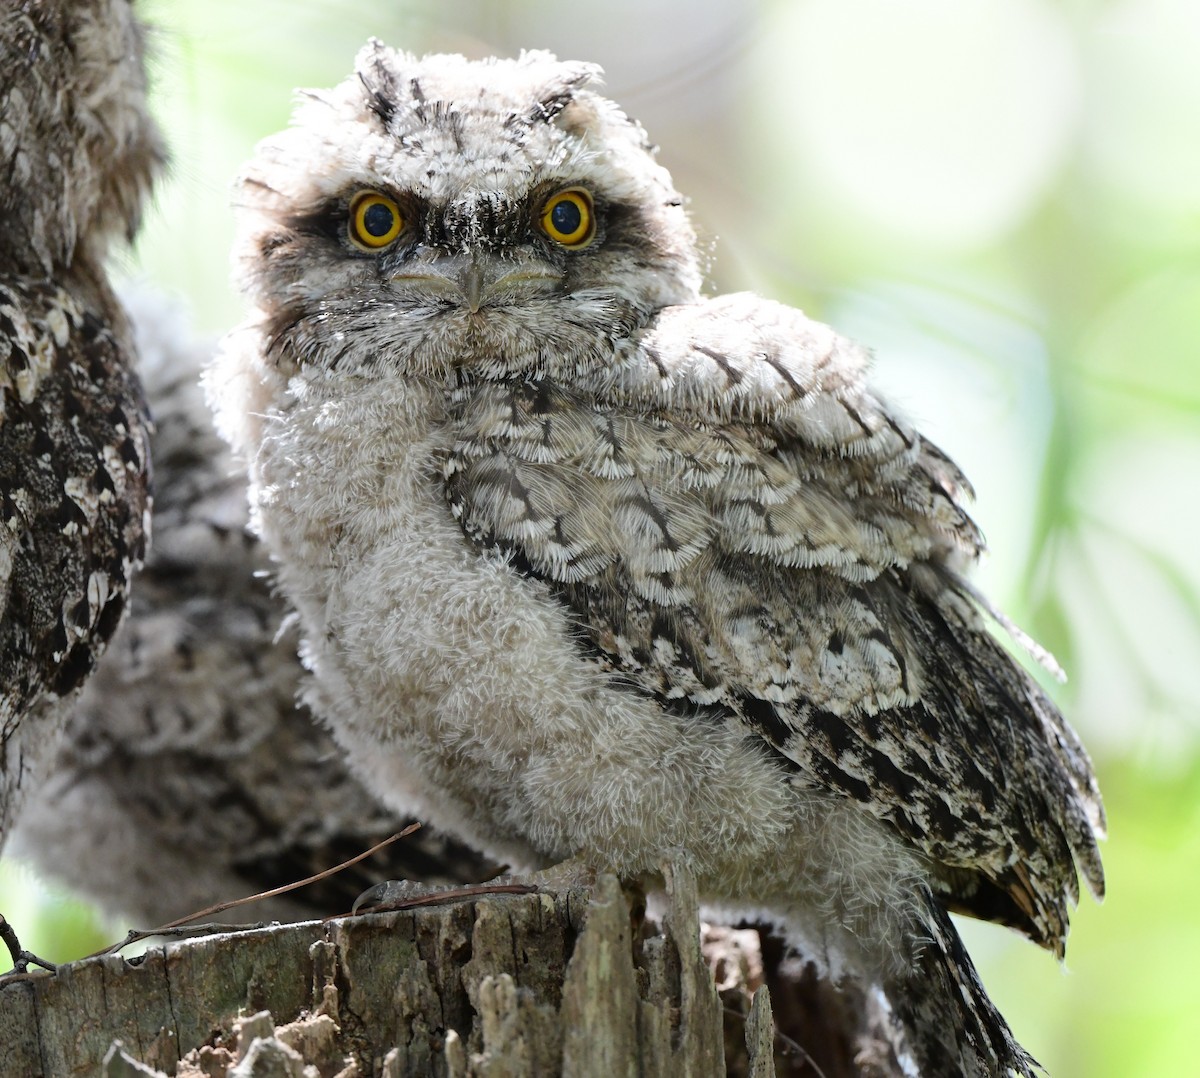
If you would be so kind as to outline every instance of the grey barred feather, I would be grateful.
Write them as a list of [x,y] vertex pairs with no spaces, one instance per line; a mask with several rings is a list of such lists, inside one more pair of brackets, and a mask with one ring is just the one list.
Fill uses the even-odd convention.
[[[982,605],[962,576],[984,545],[963,504],[972,491],[957,467],[868,386],[866,352],[797,311],[746,294],[702,299],[696,242],[679,196],[636,125],[587,86],[595,71],[531,52],[514,61],[408,56],[372,42],[342,86],[304,98],[291,128],[265,142],[243,176],[238,266],[254,310],[208,376],[221,428],[250,466],[252,521],[278,560],[278,582],[298,611],[313,678],[305,693],[369,786],[396,809],[416,811],[520,868],[576,856],[654,884],[663,858],[685,856],[714,906],[777,921],[793,944],[822,965],[884,987],[903,1020],[915,1065],[927,1075],[1031,1074],[1034,1066],[987,998],[945,911],[949,907],[1012,926],[1060,954],[1079,872],[1099,894],[1102,811],[1087,756],[1049,699],[990,634]],[[352,209],[363,191],[395,207],[397,231],[378,245],[358,233]]]
[[32,276],[54,277],[79,257],[101,258],[111,242],[132,238],[140,221],[143,204],[164,157],[161,136],[147,113],[143,29],[132,14],[130,0],[38,0],[6,6],[0,17],[0,160],[5,164],[0,194],[4,263]]
[[127,322],[106,280],[103,263],[111,241],[133,234],[144,195],[162,158],[158,135],[145,110],[141,39],[126,0],[50,1],[6,7],[0,18],[0,383],[0,842],[4,840],[22,799],[39,779],[53,752],[67,705],[93,669],[124,613],[132,575],[144,554],[149,510],[149,421],[136,375]]

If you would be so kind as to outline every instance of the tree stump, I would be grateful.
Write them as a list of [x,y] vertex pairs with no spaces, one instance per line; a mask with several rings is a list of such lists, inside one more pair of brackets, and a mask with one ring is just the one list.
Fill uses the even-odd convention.
[[[558,1075],[604,1078],[702,1078],[727,1074],[722,1002],[701,948],[695,886],[689,877],[675,870],[668,877],[669,908],[659,932],[635,932],[628,899],[612,876],[602,876],[594,889],[479,897],[400,911],[211,936],[153,948],[131,960],[113,954],[66,965],[55,975],[30,975],[0,987],[0,1074],[14,1078],[175,1074],[183,1078],[367,1078],[418,1075],[493,1078]],[[755,1078],[774,1076],[772,1020],[765,987],[736,1021],[745,1031],[736,1069]]]

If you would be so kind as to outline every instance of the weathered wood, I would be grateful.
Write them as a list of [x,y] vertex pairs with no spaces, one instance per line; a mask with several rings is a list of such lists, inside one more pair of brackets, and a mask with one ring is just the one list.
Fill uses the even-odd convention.
[[769,991],[765,986],[760,986],[754,994],[750,1011],[746,1023],[746,1043],[748,1058],[747,1078],[776,1078],[773,1050],[775,1033]]
[[[29,977],[0,986],[0,1075],[4,1078],[177,1075],[181,1078],[364,1078],[436,1075],[451,1078],[512,1078],[559,1074],[580,1078],[707,1078],[725,1074],[721,1002],[701,948],[694,883],[684,874],[668,873],[670,907],[661,932],[639,931],[631,922],[629,902],[614,878],[602,876],[593,890],[479,897],[409,910],[202,938],[155,948],[133,961],[111,956],[62,966],[58,975]],[[746,1043],[751,1075],[772,1076],[770,1013],[760,988],[760,1000],[751,1011]]]

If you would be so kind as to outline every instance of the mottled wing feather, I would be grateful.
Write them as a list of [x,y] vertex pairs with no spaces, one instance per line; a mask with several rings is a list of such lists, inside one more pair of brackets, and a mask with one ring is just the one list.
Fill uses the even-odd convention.
[[663,311],[653,328],[629,343],[615,365],[568,389],[544,380],[483,381],[462,386],[452,405],[458,437],[445,469],[449,502],[470,539],[504,553],[551,588],[577,614],[589,645],[640,689],[663,699],[737,713],[795,765],[801,780],[839,791],[890,823],[928,855],[948,900],[963,909],[1016,927],[1060,950],[1069,902],[1078,895],[1073,855],[1094,890],[1103,887],[1094,834],[1099,830],[1098,800],[1086,756],[1054,707],[987,632],[956,571],[976,556],[983,542],[960,502],[969,487],[955,466],[864,387],[865,354],[793,310],[743,295]]
[[[7,744],[25,712],[72,695],[89,675],[124,612],[131,572],[143,556],[149,493],[148,420],[137,379],[130,370],[126,346],[106,324],[108,304],[91,310],[83,300],[50,283],[0,282],[0,681],[0,739]],[[11,784],[0,793],[15,797]]]
[[627,344],[618,363],[594,376],[590,388],[606,401],[711,423],[746,422],[768,428],[776,454],[801,481],[821,480],[844,498],[875,497],[875,506],[858,515],[885,529],[892,544],[887,562],[921,554],[935,535],[972,557],[982,551],[983,539],[960,502],[974,493],[958,467],[876,396],[866,383],[869,356],[863,349],[792,308],[748,294],[732,294],[701,304],[664,309],[650,330]]

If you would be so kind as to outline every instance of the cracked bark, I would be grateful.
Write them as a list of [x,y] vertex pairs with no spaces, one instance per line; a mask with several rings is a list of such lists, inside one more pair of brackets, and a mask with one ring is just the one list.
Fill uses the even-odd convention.
[[400,1078],[404,1076],[503,1078],[544,1075],[614,1078],[738,1075],[833,1075],[860,1073],[844,1030],[824,1030],[820,1070],[776,1038],[761,970],[739,956],[738,932],[724,940],[714,961],[712,932],[702,952],[694,886],[688,877],[673,873],[662,929],[631,921],[629,900],[612,877],[601,877],[595,889],[479,897],[415,909],[201,938],[151,949],[136,959],[108,956],[62,966],[57,975],[33,976],[0,986],[0,1076],[60,1078],[86,1075],[197,1078]]

